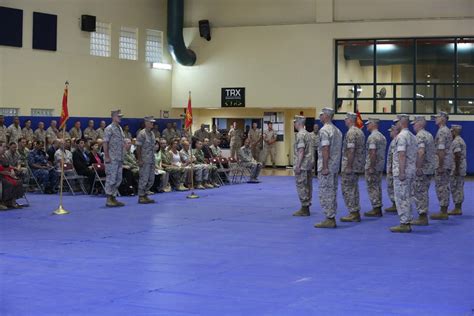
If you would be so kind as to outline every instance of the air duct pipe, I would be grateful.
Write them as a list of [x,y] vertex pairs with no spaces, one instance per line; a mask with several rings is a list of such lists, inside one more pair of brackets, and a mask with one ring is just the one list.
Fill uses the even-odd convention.
[[183,35],[184,11],[184,0],[168,0],[167,17],[167,31],[168,49],[171,55],[176,62],[182,65],[187,66],[193,66],[196,62],[196,56],[195,52],[185,46]]

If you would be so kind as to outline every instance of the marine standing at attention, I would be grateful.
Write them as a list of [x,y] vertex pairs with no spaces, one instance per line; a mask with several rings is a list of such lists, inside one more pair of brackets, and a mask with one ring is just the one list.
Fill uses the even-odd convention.
[[[385,209],[385,212],[392,213],[392,212],[396,213],[397,211],[395,202],[394,191],[393,175],[392,171],[393,157],[395,141],[394,141],[399,132],[399,128],[395,125],[392,125],[389,129],[391,140],[388,151],[387,156],[387,162],[386,169],[387,177],[386,175],[387,189],[388,195],[393,205]],[[397,118],[393,123],[399,122]]]
[[310,207],[312,203],[312,192],[313,188],[312,183],[313,153],[311,138],[305,127],[306,118],[303,116],[295,116],[294,123],[294,127],[297,131],[294,147],[294,157],[293,161],[296,184],[296,188],[301,205],[301,208],[292,215],[294,216],[310,216]]
[[466,175],[466,169],[467,165],[466,158],[466,144],[461,136],[462,126],[453,124],[451,127],[452,135],[453,135],[452,150],[454,159],[454,163],[452,172],[450,176],[450,187],[455,208],[447,213],[450,215],[462,215],[462,204],[464,200],[464,178]]
[[137,136],[136,143],[137,148],[136,149],[137,159],[139,167],[139,176],[138,193],[139,197],[138,202],[140,204],[148,204],[156,202],[149,198],[147,194],[150,190],[154,183],[155,177],[155,158],[154,154],[155,144],[155,137],[152,129],[155,122],[153,116],[148,116],[144,118],[145,128],[141,130]]
[[357,115],[350,112],[346,114],[345,123],[348,129],[343,141],[341,171],[341,185],[344,201],[350,213],[349,216],[340,218],[342,222],[360,222],[360,199],[358,182],[359,180],[359,175],[364,173],[365,153],[365,136],[361,129],[355,126]]
[[366,146],[366,154],[365,175],[369,198],[372,205],[372,210],[364,213],[365,216],[370,217],[379,217],[383,216],[382,211],[382,175],[385,163],[385,154],[387,142],[383,134],[379,132],[378,128],[379,124],[379,119],[373,118],[369,118],[366,123],[368,131],[371,133],[367,139]]
[[228,134],[230,145],[230,157],[236,159],[237,159],[237,155],[242,145],[242,135],[243,135],[242,131],[238,129],[237,124],[236,122],[233,122],[231,129],[230,129]]
[[266,166],[266,162],[269,154],[270,156],[273,169],[274,168],[276,168],[276,147],[277,135],[274,129],[273,128],[273,123],[268,121],[267,126],[267,130],[264,131],[263,136],[264,144],[263,149],[263,153],[262,162],[264,166]]
[[125,153],[124,146],[124,135],[120,124],[122,115],[121,110],[115,110],[111,112],[112,123],[104,129],[104,139],[103,146],[106,175],[105,192],[107,196],[106,207],[117,207],[124,206],[124,203],[117,201],[116,196],[118,192],[118,189],[122,181],[123,158]]
[[342,142],[342,132],[331,122],[335,111],[330,108],[324,108],[320,114],[320,119],[324,125],[320,130],[320,143],[318,151],[318,169],[319,191],[319,198],[321,207],[325,213],[326,219],[323,221],[314,225],[317,228],[336,228],[336,223],[335,219],[337,207],[338,174],[340,169]]

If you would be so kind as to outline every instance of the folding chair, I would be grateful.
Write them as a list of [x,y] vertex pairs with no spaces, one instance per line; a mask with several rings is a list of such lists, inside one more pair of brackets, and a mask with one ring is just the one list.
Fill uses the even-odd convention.
[[[225,168],[223,164],[227,162],[226,159],[222,158],[213,158],[212,161],[215,165],[216,163],[217,169],[218,179],[221,185],[229,184],[231,183],[230,174],[230,168]],[[224,179],[222,177],[223,175]]]
[[29,165],[27,166],[29,177],[28,175],[29,180],[27,184],[27,188],[29,189],[33,186],[36,186],[37,191],[39,191],[42,193],[44,193],[44,189],[43,188],[36,177],[35,176],[32,170]]
[[[71,163],[64,163],[63,172],[64,170],[63,185],[67,184],[67,189],[73,194],[71,195],[75,195],[75,191],[73,185],[74,181],[78,183],[81,190],[84,194],[87,194],[87,189],[86,191],[84,184],[84,180],[88,178],[87,177],[78,175],[74,167]],[[56,171],[59,172],[60,174],[60,171]]]
[[97,184],[101,184],[99,185],[101,186],[103,191],[105,192],[105,185],[106,177],[101,177],[98,172],[105,173],[105,166],[104,164],[96,163],[97,164],[92,164],[93,169],[95,173],[95,175],[94,180],[92,185],[90,194],[92,195],[93,194]]
[[234,184],[240,183],[239,180],[240,175],[241,177],[241,172],[242,172],[239,166],[239,163],[235,158],[231,157],[228,159],[229,165],[229,174],[231,178],[232,181],[230,181]]

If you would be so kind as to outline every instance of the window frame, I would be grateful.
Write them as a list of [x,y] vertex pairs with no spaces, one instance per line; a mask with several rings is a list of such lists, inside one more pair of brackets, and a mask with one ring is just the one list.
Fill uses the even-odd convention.
[[[438,101],[442,101],[453,100],[453,112],[449,115],[474,115],[474,113],[459,113],[458,108],[459,103],[464,101],[468,102],[473,101],[474,97],[458,97],[458,90],[460,86],[472,86],[474,89],[474,82],[459,82],[458,77],[458,42],[466,38],[474,38],[473,34],[463,36],[449,36],[427,37],[398,37],[376,38],[342,38],[334,40],[334,96],[333,100],[335,107],[335,112],[339,114],[347,112],[337,110],[337,106],[340,101],[353,101],[353,111],[356,112],[358,100],[365,101],[373,101],[372,111],[366,112],[360,114],[389,115],[397,114],[396,107],[397,101],[407,100],[413,102],[412,111],[406,114],[423,114],[428,115],[437,113],[437,105]],[[455,81],[451,82],[433,83],[429,83],[433,88],[433,96],[421,98],[417,97],[417,86],[424,86],[428,83],[416,81],[417,75],[416,71],[417,61],[417,41],[434,39],[452,40],[454,45],[454,59],[453,64]],[[377,41],[413,40],[413,59],[412,63],[413,71],[413,78],[411,82],[402,82],[398,83],[392,82],[388,83],[384,82],[377,82]],[[352,42],[362,41],[371,42],[374,48],[373,55],[373,81],[370,83],[354,82],[338,82],[339,45],[340,47],[342,42]],[[394,109],[392,109],[388,112],[377,112],[377,101],[380,100],[377,96],[377,86],[391,86],[393,90],[392,97],[385,98],[382,100],[392,100]],[[351,87],[355,91],[357,86],[361,87],[368,86],[373,88],[373,97],[358,97],[356,92],[352,97],[339,97],[338,92],[339,88],[344,86]],[[453,85],[453,98],[438,97],[436,93],[439,86]],[[417,112],[417,101],[421,100],[433,102],[433,112],[427,112],[421,113]],[[397,87],[410,85],[413,89],[413,94],[410,98],[405,97],[401,98],[396,96]]]
[[[160,30],[154,29],[146,29],[145,32],[145,62],[152,64],[153,63],[164,63],[164,32]],[[155,61],[153,61],[149,60],[149,57],[150,47],[148,44],[150,36],[151,37],[160,37],[160,45],[158,54],[162,58]]]
[[[139,59],[139,29],[136,27],[121,26],[120,28],[119,37],[119,48],[118,55],[119,59],[123,60],[134,61],[138,61]],[[127,58],[131,56],[131,54],[130,53],[121,51],[123,50],[134,49],[131,47],[125,47],[122,45],[132,44],[134,43],[127,43],[123,41],[123,38],[132,39],[136,40],[135,41],[134,46],[135,53],[134,51],[134,57],[136,58]],[[123,35],[126,34],[134,34],[134,37],[128,37]]]
[[[112,24],[108,22],[96,21],[96,30],[95,32],[91,32],[90,34],[89,45],[89,54],[92,56],[98,57],[109,58],[112,56]],[[101,45],[109,48],[105,51],[105,55],[99,54],[94,54],[93,52],[93,48],[92,48],[94,44],[96,45],[99,43],[93,43],[93,38],[94,34],[105,34],[105,37],[106,35],[108,41],[108,45]],[[100,29],[105,29],[105,32],[96,32]]]

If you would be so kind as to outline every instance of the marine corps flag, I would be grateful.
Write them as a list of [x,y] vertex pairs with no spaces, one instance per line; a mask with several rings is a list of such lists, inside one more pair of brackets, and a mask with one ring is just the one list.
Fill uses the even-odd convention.
[[59,127],[60,130],[64,128],[65,128],[67,120],[69,119],[68,106],[68,87],[69,83],[67,82],[66,81],[62,102],[62,107],[60,120]]
[[186,112],[185,121],[185,128],[188,129],[192,125],[193,121],[192,111],[191,98],[191,92],[189,92],[188,104]]
[[356,125],[359,129],[363,128],[364,124],[360,113],[358,109],[357,110],[356,112],[357,116],[356,121]]

